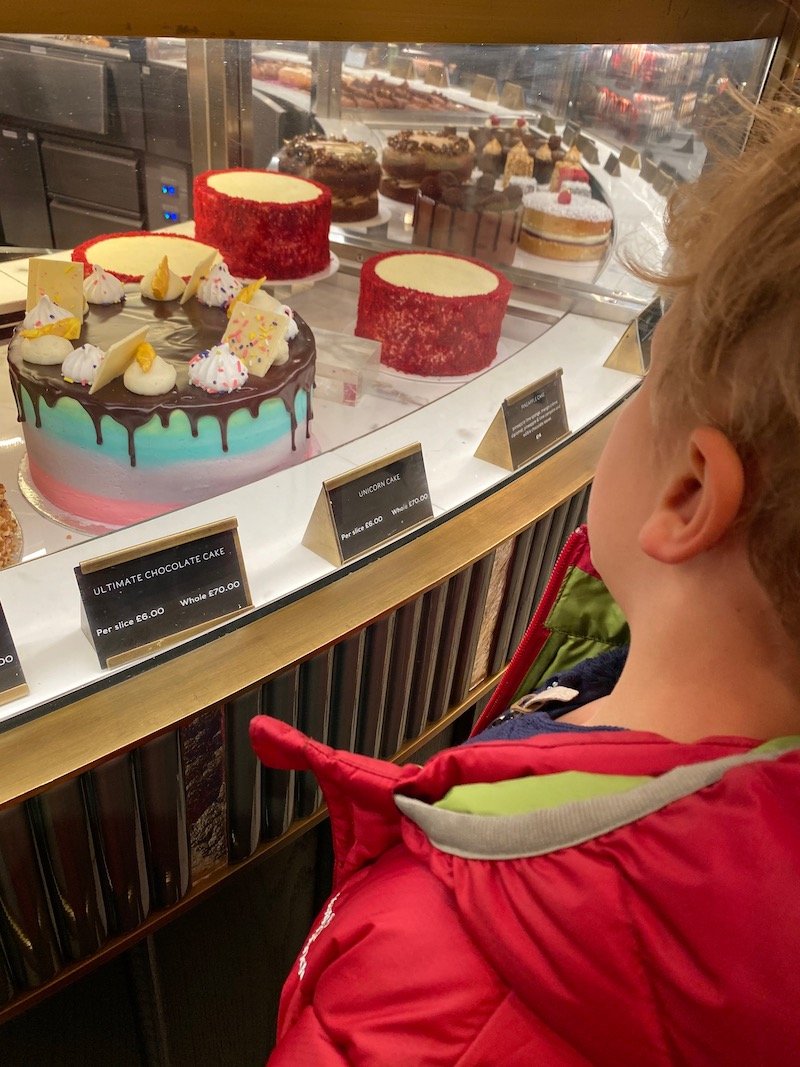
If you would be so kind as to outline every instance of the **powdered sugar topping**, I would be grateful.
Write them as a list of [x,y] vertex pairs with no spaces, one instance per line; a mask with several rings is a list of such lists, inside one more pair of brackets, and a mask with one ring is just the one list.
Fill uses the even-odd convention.
[[601,201],[583,196],[574,196],[570,204],[558,203],[558,194],[549,192],[535,192],[523,196],[523,205],[528,208],[555,216],[589,222],[600,223],[611,223],[613,216],[609,207]]

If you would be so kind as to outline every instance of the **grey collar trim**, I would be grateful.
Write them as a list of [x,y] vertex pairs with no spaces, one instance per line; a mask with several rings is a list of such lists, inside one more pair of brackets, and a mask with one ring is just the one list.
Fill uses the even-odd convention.
[[558,807],[505,816],[465,814],[434,807],[420,800],[397,794],[395,800],[398,809],[422,830],[434,846],[442,852],[469,859],[502,860],[538,856],[582,843],[635,821],[720,780],[728,770],[751,763],[773,760],[785,754],[789,748],[766,751],[754,751],[675,768],[648,782],[622,793],[566,803]]

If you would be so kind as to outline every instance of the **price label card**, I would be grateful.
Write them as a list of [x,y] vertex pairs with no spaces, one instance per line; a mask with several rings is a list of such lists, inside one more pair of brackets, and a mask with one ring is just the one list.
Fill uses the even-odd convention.
[[483,75],[476,75],[470,89],[470,94],[473,98],[489,102],[497,102],[498,98],[498,93],[496,80],[490,77]]
[[238,538],[237,521],[232,518],[116,553],[82,562],[75,570],[82,603],[82,627],[93,644],[102,667],[112,667],[190,636],[246,610],[252,603]]
[[661,297],[656,297],[638,317],[636,321],[636,330],[642,355],[642,368],[645,373],[649,369],[651,358],[651,345],[653,333],[664,313]]
[[658,169],[652,159],[646,156],[642,158],[640,174],[643,180],[651,184],[652,184],[658,172]]
[[584,135],[579,133],[576,139],[577,146],[584,158],[589,164],[599,164],[599,155],[596,143],[592,140]]
[[608,368],[643,377],[650,369],[651,355],[651,344],[654,331],[663,314],[662,298],[656,297],[627,327],[604,364]]
[[425,84],[437,87],[445,87],[449,86],[449,75],[448,68],[443,64],[430,63],[425,70],[424,80]]
[[575,144],[581,134],[581,128],[575,123],[569,120],[565,125],[562,137],[562,141],[568,148]]
[[345,562],[430,519],[433,515],[421,446],[417,443],[333,479],[326,480],[303,539],[304,545],[335,564]]
[[653,187],[658,194],[668,198],[676,188],[676,183],[671,174],[659,167],[656,171],[653,181]]
[[0,704],[5,703],[25,695],[29,692],[21,665],[3,610],[0,605]]
[[409,58],[400,57],[392,60],[390,64],[390,73],[393,77],[397,77],[408,80],[415,78],[415,73],[413,61]]
[[563,393],[562,369],[558,368],[550,374],[506,398],[475,453],[477,457],[510,470],[515,470],[569,434],[569,429]]
[[346,65],[359,69],[365,69],[368,55],[368,51],[364,48],[356,45],[351,45],[346,52],[344,61]]
[[508,82],[504,85],[499,102],[502,107],[508,108],[514,110],[523,110],[525,106],[524,92],[521,86],[514,83]]
[[622,149],[620,153],[619,159],[621,163],[629,167],[637,169],[641,168],[641,157],[639,152],[630,146],[625,145]]

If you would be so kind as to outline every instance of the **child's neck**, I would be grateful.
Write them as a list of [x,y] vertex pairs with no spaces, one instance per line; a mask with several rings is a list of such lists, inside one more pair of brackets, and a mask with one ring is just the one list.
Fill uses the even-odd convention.
[[732,735],[763,739],[800,732],[800,659],[761,592],[754,597],[737,597],[731,589],[721,598],[708,588],[698,604],[698,590],[686,589],[678,595],[649,598],[650,611],[632,622],[632,644],[625,668],[612,694],[567,716],[571,721],[602,725],[614,725],[661,734],[677,741],[690,742],[709,736]]

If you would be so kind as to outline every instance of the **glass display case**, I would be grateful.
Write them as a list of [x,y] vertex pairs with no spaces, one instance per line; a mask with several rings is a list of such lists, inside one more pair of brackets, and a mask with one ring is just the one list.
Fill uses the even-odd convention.
[[[275,433],[289,443],[275,469],[247,468],[221,491],[203,488],[192,452],[149,516],[70,510],[53,480],[82,488],[69,499],[117,500],[104,453],[90,484],[79,479],[112,440],[141,485],[168,480],[172,451],[147,461],[144,436],[172,426],[171,413],[114,429],[116,407],[70,389],[71,406],[94,412],[81,430],[55,426],[63,391],[0,354],[0,481],[6,487],[7,567],[0,572],[0,601],[29,689],[0,706],[0,854],[21,857],[14,871],[0,870],[0,1019],[20,1012],[46,991],[114,956],[222,883],[241,861],[267,856],[312,828],[323,817],[313,781],[258,771],[247,744],[247,719],[261,710],[279,714],[337,747],[406,760],[425,745],[456,739],[507,663],[562,544],[584,514],[594,465],[620,405],[640,383],[658,300],[625,262],[657,263],[663,252],[662,217],[669,193],[705,166],[707,132],[727,106],[728,85],[757,100],[792,52],[778,17],[757,21],[748,37],[740,11],[727,29],[720,8],[709,24],[659,19],[639,44],[619,32],[556,32],[557,17],[520,29],[495,45],[403,43],[391,12],[381,41],[356,40],[370,20],[347,16],[348,40],[263,40],[257,18],[242,15],[242,40],[205,11],[194,38],[153,17],[137,19],[125,37],[112,12],[101,35],[11,32],[23,28],[75,29],[37,15],[26,27],[0,25],[0,337],[9,342],[26,313],[30,259],[71,263],[73,252],[123,278],[126,309],[140,308],[158,356],[187,364],[172,348],[193,322],[193,301],[152,304],[130,271],[104,259],[104,236],[157,233],[211,242],[201,174],[235,169],[327,183],[344,215],[325,224],[325,264],[280,275],[247,260],[239,271],[313,339],[315,384],[302,411],[293,399]],[[88,560],[176,537],[234,517],[253,601],[250,611],[127,662],[103,668],[83,631],[75,569]],[[420,446],[432,516],[344,562],[310,550],[307,534],[323,488]],[[479,307],[452,336],[453,260],[439,281],[429,259],[416,260],[395,287],[415,294],[415,318],[375,326],[366,312],[377,256],[444,254],[508,296],[492,334],[487,290],[456,292]],[[506,464],[482,446],[511,400],[556,375],[563,389],[564,434]],[[57,438],[51,477],[42,477],[36,434],[44,428]],[[252,193],[233,231],[246,232],[263,201]],[[212,349],[228,330],[224,309],[211,313]],[[353,171],[372,173],[369,187],[346,184]],[[81,330],[113,313],[90,307]],[[185,438],[203,442],[202,411]],[[288,915],[297,903],[282,898],[278,913]],[[224,259],[236,254],[229,227]],[[436,36],[433,15],[419,36]],[[312,35],[303,15],[294,31]]]
[[[332,184],[333,208],[324,268],[264,282],[266,290],[310,328],[316,347],[314,406],[278,465],[292,468],[261,481],[269,463],[241,467],[218,438],[216,461],[233,476],[202,482],[204,435],[181,455],[182,471],[163,487],[166,452],[140,453],[137,470],[117,470],[102,422],[116,430],[109,405],[90,409],[78,385],[65,397],[59,371],[35,388],[23,370],[14,398],[3,369],[0,476],[23,537],[8,560],[39,567],[60,548],[87,557],[234,513],[246,539],[248,516],[264,507],[283,517],[268,541],[275,577],[254,578],[257,609],[297,592],[326,573],[324,562],[299,548],[320,484],[326,479],[420,440],[437,521],[514,477],[473,454],[506,397],[556,369],[562,369],[569,428],[578,434],[626,396],[639,378],[605,366],[626,329],[654,297],[624,266],[624,257],[658,261],[665,196],[704,161],[704,121],[727,82],[757,97],[775,53],[776,39],[679,45],[473,46],[6,34],[0,41],[0,208],[5,244],[0,273],[6,336],[23,315],[31,249],[62,259],[110,232],[194,234],[192,191],[198,173],[234,167],[322,178]],[[485,342],[478,321],[466,363],[459,364],[452,340],[437,365],[358,313],[365,261],[388,252],[466,254],[512,284],[507,309],[497,333]],[[53,672],[49,686],[0,712],[0,720],[64,696],[98,677],[89,647]],[[169,355],[186,323],[145,300],[142,311]],[[95,482],[134,480],[161,485],[149,511],[129,507],[128,487],[95,492]],[[447,300],[423,302],[427,343],[437,344],[447,330]],[[127,432],[131,467],[136,466],[136,443],[183,412],[160,411]],[[181,500],[198,503],[153,527],[115,535],[114,528],[177,506]],[[71,566],[63,560],[64,637],[76,633]],[[62,406],[83,404],[83,427],[57,422]],[[83,336],[104,337],[95,320],[109,314],[89,309]],[[25,647],[28,627],[14,617],[14,630]],[[136,283],[128,285],[127,308],[139,298]],[[266,273],[245,259],[239,273]],[[103,546],[76,547],[105,532]],[[216,497],[221,488],[237,490],[237,498]],[[220,311],[215,329],[221,337],[227,322]]]

